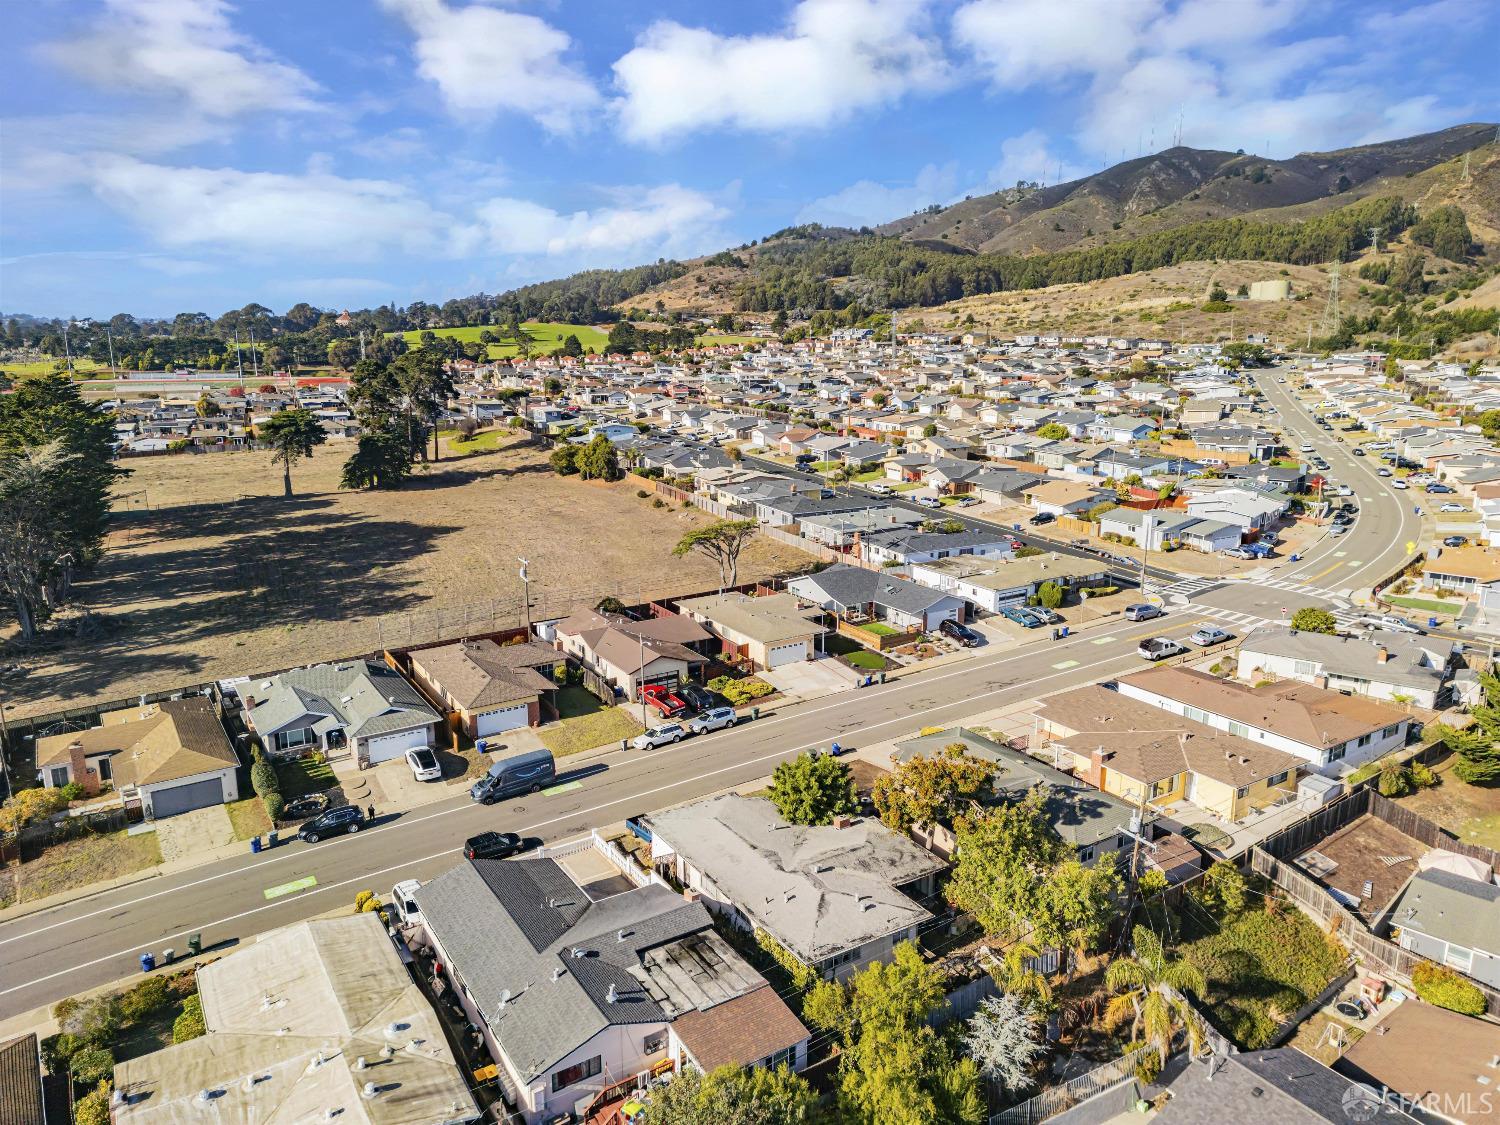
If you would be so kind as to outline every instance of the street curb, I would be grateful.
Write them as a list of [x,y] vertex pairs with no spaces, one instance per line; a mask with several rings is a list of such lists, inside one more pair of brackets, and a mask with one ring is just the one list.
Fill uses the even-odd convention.
[[32,903],[18,904],[0,911],[0,925],[4,924],[100,895],[162,877],[165,873],[157,868],[144,875],[123,877],[120,881],[83,888],[77,893],[63,892]]

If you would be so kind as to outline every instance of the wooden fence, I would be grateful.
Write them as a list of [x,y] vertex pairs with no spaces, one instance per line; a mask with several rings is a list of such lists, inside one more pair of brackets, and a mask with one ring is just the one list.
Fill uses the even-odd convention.
[[1036,1125],[1068,1110],[1090,1098],[1114,1088],[1132,1079],[1139,1065],[1155,1047],[1144,1046],[1076,1077],[1061,1085],[1044,1090],[1025,1102],[1003,1109],[989,1118],[989,1125]]

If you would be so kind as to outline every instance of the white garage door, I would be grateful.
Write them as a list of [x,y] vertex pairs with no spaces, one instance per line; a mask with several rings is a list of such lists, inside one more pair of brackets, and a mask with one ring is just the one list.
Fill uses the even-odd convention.
[[927,616],[929,630],[936,628],[942,621],[951,619],[956,620],[958,615],[958,607],[953,607],[948,609],[939,611],[930,611]]
[[807,645],[804,640],[790,644],[772,647],[767,651],[768,668],[773,669],[805,659],[807,654]]
[[523,727],[528,725],[528,705],[520,705],[482,713],[476,716],[476,733],[478,737],[484,737]]
[[153,815],[157,820],[216,804],[222,804],[224,800],[223,782],[221,778],[215,777],[204,780],[153,791],[150,796]]
[[428,728],[419,728],[414,730],[370,739],[367,743],[367,751],[368,761],[373,764],[391,760],[401,756],[406,749],[430,745],[430,732]]

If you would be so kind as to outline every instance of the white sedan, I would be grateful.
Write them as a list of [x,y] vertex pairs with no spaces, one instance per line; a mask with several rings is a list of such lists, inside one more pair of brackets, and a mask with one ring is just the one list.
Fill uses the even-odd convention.
[[1199,647],[1208,647],[1230,640],[1231,634],[1220,628],[1212,626],[1202,626],[1193,632],[1188,638],[1191,643]]
[[414,779],[420,782],[439,780],[442,776],[442,769],[433,750],[428,747],[421,747],[406,750],[405,759],[413,774]]
[[1449,502],[1440,505],[1439,511],[1443,513],[1459,513],[1469,511],[1464,505]]

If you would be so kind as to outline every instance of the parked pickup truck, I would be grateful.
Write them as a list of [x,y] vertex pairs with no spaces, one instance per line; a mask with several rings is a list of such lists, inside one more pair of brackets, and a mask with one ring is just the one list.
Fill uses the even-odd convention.
[[1145,640],[1138,647],[1137,653],[1142,658],[1149,661],[1157,661],[1188,652],[1186,647],[1178,642],[1169,638],[1157,637]]

